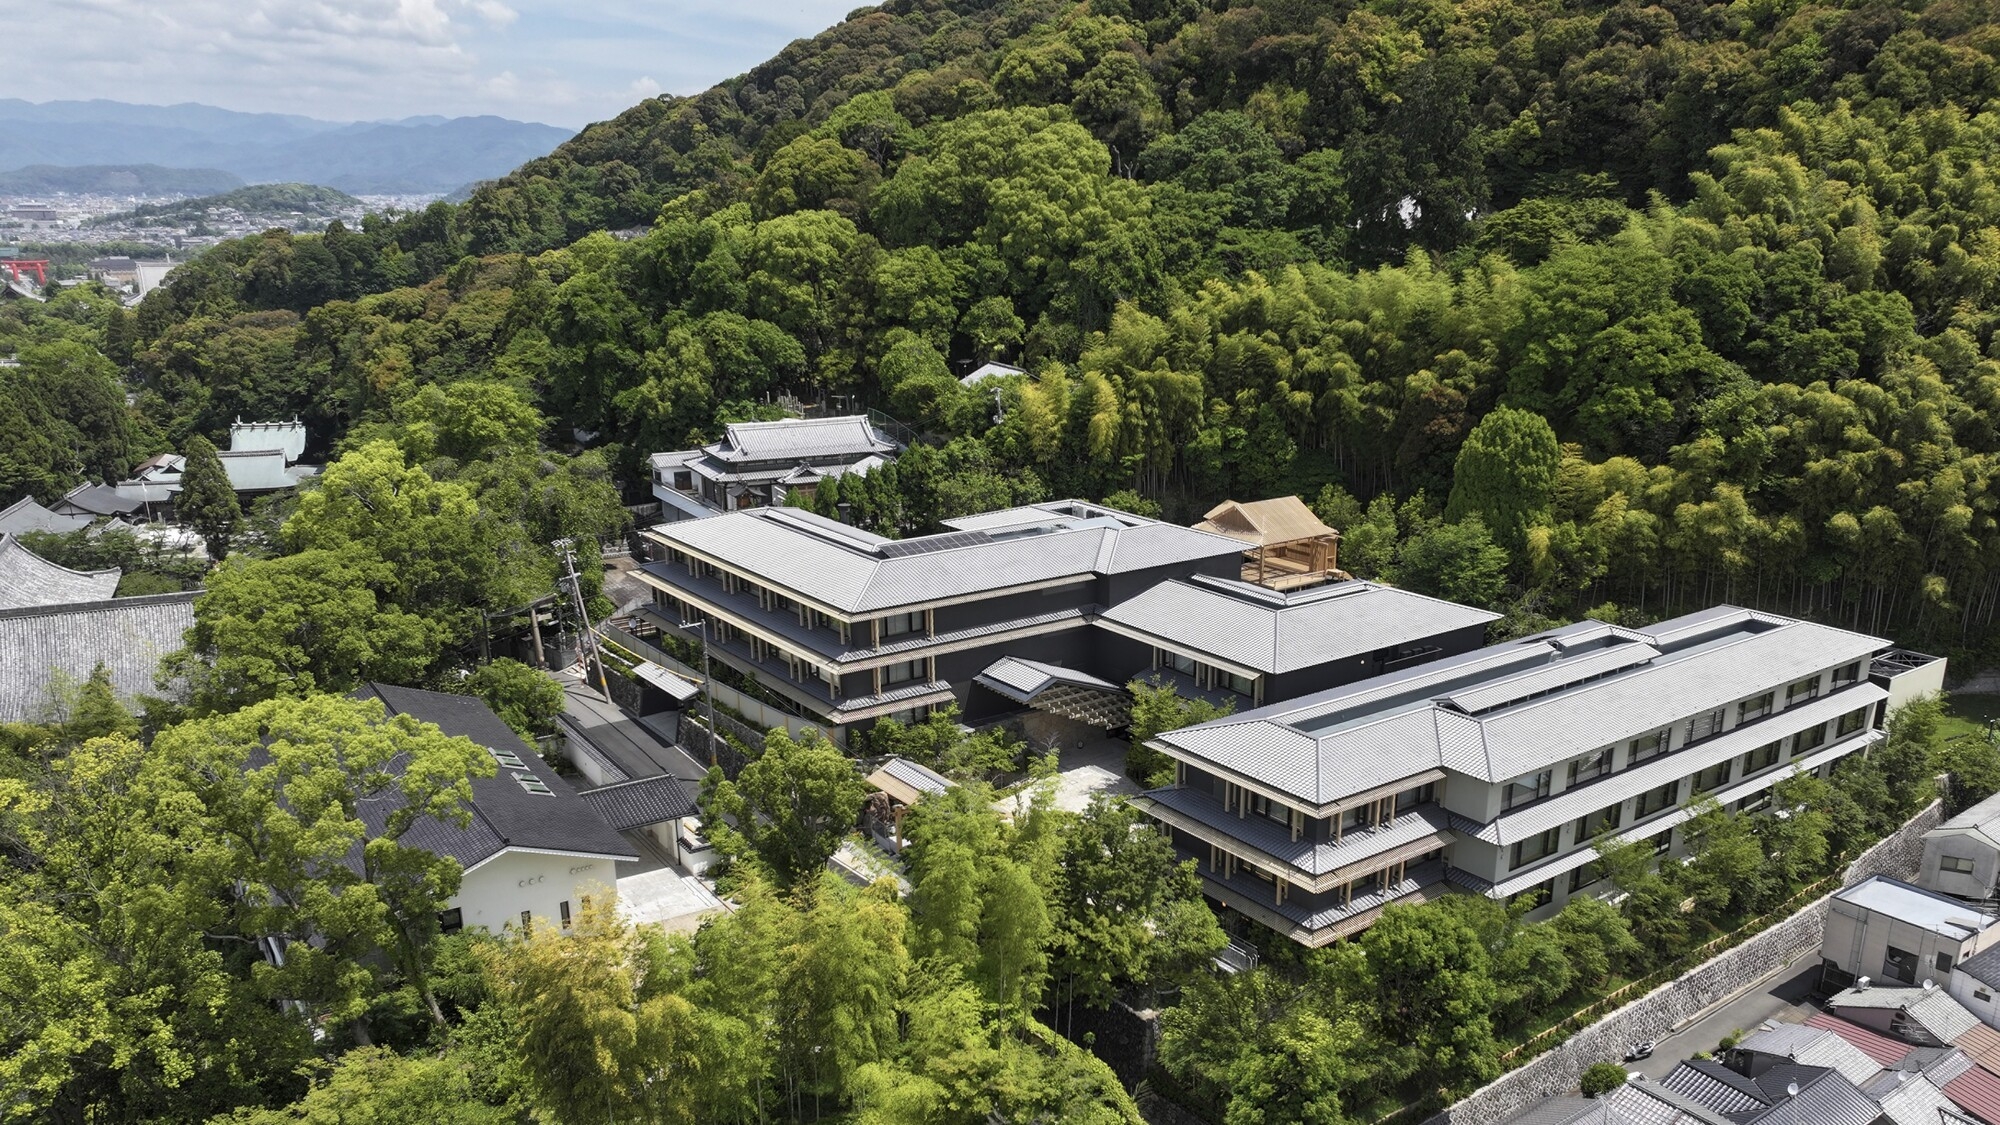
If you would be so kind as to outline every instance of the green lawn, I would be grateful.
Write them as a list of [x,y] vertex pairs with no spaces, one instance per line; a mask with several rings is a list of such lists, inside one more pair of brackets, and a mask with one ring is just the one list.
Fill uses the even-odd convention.
[[1946,740],[1968,735],[1983,736],[1988,720],[2000,717],[2000,695],[1970,694],[1955,694],[1945,697],[1946,711],[1942,733]]

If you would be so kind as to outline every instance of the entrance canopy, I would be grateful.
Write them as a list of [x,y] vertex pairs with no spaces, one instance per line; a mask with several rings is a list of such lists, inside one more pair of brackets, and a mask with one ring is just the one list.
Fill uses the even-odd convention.
[[1126,725],[1130,718],[1131,698],[1123,687],[1073,669],[1017,657],[1003,657],[978,674],[973,681],[1015,702],[1052,714],[1108,729]]

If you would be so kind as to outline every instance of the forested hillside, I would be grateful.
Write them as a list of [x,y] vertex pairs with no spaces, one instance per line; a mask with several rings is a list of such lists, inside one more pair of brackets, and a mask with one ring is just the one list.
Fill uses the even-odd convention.
[[[1904,708],[1879,752],[1774,787],[1775,817],[1739,818],[1695,800],[1684,865],[1630,844],[1601,855],[1623,905],[1580,899],[1543,925],[1474,895],[1390,910],[1361,940],[1309,955],[1280,940],[1254,973],[1205,972],[1220,938],[1188,869],[1120,803],[1072,816],[1029,804],[1008,824],[976,784],[911,815],[911,892],[855,891],[813,875],[864,797],[844,750],[781,736],[702,800],[743,907],[690,941],[643,935],[586,910],[574,935],[441,936],[457,867],[388,834],[356,849],[386,762],[404,759],[407,797],[447,809],[483,757],[340,695],[369,679],[482,693],[529,728],[535,673],[496,662],[471,675],[482,627],[551,589],[554,538],[614,539],[644,496],[642,460],[796,400],[887,411],[924,437],[895,464],[815,495],[886,535],[922,534],[952,514],[1070,494],[1189,520],[1220,499],[1300,493],[1342,531],[1346,569],[1505,611],[1507,632],[1583,615],[1645,619],[1725,600],[1816,616],[1975,660],[1993,656],[2000,589],[2000,186],[2000,21],[1979,1],[1613,3],[1248,0],[941,0],[874,7],[700,97],[650,100],[455,204],[216,246],[131,311],[92,287],[1,305],[0,504],[124,475],[147,454],[182,449],[214,480],[231,419],[303,419],[318,483],[239,513],[223,486],[194,512],[214,555],[171,698],[126,715],[101,676],[51,701],[52,722],[0,727],[0,927],[0,1116],[57,1120],[1072,1121],[1131,1122],[1137,1111],[1102,1064],[1049,1030],[1124,991],[1165,1011],[1157,1083],[1229,1125],[1412,1119],[1493,1075],[1507,1050],[1623,980],[1666,980],[1710,941],[1806,895],[1953,777],[1953,800],[2000,788],[2000,759],[1975,739],[1941,747],[1936,706]],[[947,715],[869,739],[937,766],[1047,767]],[[110,566],[112,546],[83,537],[37,546],[77,566]],[[1029,371],[964,387],[957,376],[996,356]],[[273,934],[298,939],[278,966],[255,953]]]
[[[1020,0],[993,4],[893,3],[864,12],[702,96],[644,102],[463,203],[299,239],[275,234],[215,249],[139,309],[131,355],[146,414],[174,440],[238,415],[302,415],[327,437],[389,413],[418,387],[476,376],[514,382],[561,424],[597,434],[629,471],[642,453],[706,437],[771,393],[858,395],[947,445],[948,495],[972,501],[1131,489],[1184,517],[1223,497],[1300,491],[1339,522],[1395,526],[1404,546],[1349,542],[1354,570],[1437,587],[1436,567],[1401,558],[1410,540],[1445,534],[1477,572],[1451,582],[1536,614],[1647,613],[1726,598],[1830,617],[1945,647],[1979,640],[1993,616],[2000,535],[1993,518],[1993,341],[2000,202],[1988,178],[2000,38],[1986,5],[1229,3]],[[1447,501],[1466,436],[1502,404],[1546,417],[1557,441],[1499,461],[1511,510]],[[950,376],[998,354],[1038,376],[965,393]],[[885,525],[914,531],[942,514],[884,497]],[[1481,549],[1477,514],[1507,558]]]

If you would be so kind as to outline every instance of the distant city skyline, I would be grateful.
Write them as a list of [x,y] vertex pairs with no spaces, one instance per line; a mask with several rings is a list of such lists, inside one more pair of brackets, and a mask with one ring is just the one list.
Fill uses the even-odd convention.
[[288,113],[332,120],[380,120],[422,115],[492,115],[573,128],[608,118],[654,94],[693,94],[767,59],[789,42],[832,26],[857,6],[855,0],[593,0],[577,5],[545,0],[153,0],[72,0],[0,18],[0,32],[15,59],[37,61],[0,74],[0,96],[34,101],[104,99],[150,104],[198,102],[238,111]]

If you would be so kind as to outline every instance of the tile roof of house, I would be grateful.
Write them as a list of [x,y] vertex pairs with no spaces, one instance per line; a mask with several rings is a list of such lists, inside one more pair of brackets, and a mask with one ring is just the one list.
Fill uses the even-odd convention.
[[95,516],[118,515],[128,514],[141,506],[141,502],[128,497],[112,486],[85,483],[77,486],[65,494],[60,503],[80,509]]
[[303,454],[307,439],[305,425],[296,419],[289,422],[245,422],[239,417],[231,425],[229,451],[238,452],[274,450],[282,453],[287,463],[297,461]]
[[1953,1045],[1970,1057],[1979,1066],[1996,1074],[2000,1074],[2000,1032],[1982,1023],[1968,1029],[1953,1039]]
[[[1685,718],[1694,701],[1722,702],[1787,684],[1829,665],[1867,655],[1887,644],[1881,639],[1748,611],[1704,614],[1693,625],[1671,620],[1647,632],[1585,623],[1159,735],[1158,742],[1171,752],[1204,761],[1316,805],[1427,769],[1440,767],[1499,782],[1662,728]],[[1735,753],[1794,732],[1794,726],[1864,707],[1882,697],[1882,688],[1860,682],[1661,759],[1669,773],[1651,785],[1681,777],[1690,754]],[[1520,813],[1560,822],[1604,807],[1586,786]],[[1596,784],[1607,787],[1648,781],[1644,765]],[[1625,658],[1622,648],[1642,660],[1626,667]]]
[[1498,614],[1371,582],[1340,582],[1285,594],[1229,578],[1198,577],[1161,583],[1108,609],[1101,621],[1258,673],[1284,673],[1393,648],[1455,630],[1482,626],[1499,618]]
[[763,507],[657,526],[648,532],[651,537],[757,576],[769,584],[845,613],[869,613],[1022,586],[1073,580],[1225,557],[1234,560],[1240,548],[1234,541],[1079,502],[1067,501],[1041,506],[1045,519],[1034,526],[997,531],[956,531],[904,540],[889,540],[798,509]]
[[86,572],[69,569],[44,559],[27,548],[15,535],[0,531],[0,610],[75,604],[106,600],[113,597],[121,575],[119,568]]
[[128,702],[141,694],[153,694],[160,659],[182,647],[182,635],[193,623],[193,592],[0,610],[0,722],[29,721],[45,706],[58,674],[72,682],[85,681],[102,662],[118,697]]
[[1940,1111],[1960,1109],[1935,1083],[1921,1073],[1904,1071],[1887,1071],[1863,1087],[1863,1092],[1875,1100],[1895,1125],[1941,1125]]
[[687,783],[670,774],[635,779],[580,791],[579,796],[610,828],[621,832],[640,829],[692,815],[696,808],[695,795]]
[[1616,1125],[1620,1119],[1606,1116],[1611,1112],[1609,1104],[1599,1099],[1564,1096],[1544,1098],[1499,1121],[1496,1125]]
[[[1738,1074],[1712,1059],[1689,1059],[1678,1064],[1660,1080],[1660,1085],[1722,1114],[1733,1115],[1760,1110],[1770,1104],[1770,1099],[1754,1079]],[[1779,1067],[1789,1072],[1796,1068]]]
[[1967,835],[1975,836],[2000,849],[2000,794],[1995,794],[1973,805],[1925,834],[1925,838]]
[[1842,1018],[1822,1012],[1815,1012],[1805,1020],[1806,1025],[1832,1031],[1861,1050],[1882,1067],[1890,1067],[1909,1054],[1910,1045]]
[[1748,1035],[1738,1045],[1738,1049],[1788,1058],[1802,1065],[1831,1067],[1856,1083],[1867,1082],[1883,1069],[1873,1058],[1832,1031],[1803,1024],[1779,1023],[1774,1026]]
[[1989,1125],[2000,1125],[2000,1077],[1981,1066],[1974,1066],[1945,1084],[1942,1089],[1945,1096],[1968,1113]]
[[1736,1125],[1731,1119],[1690,1098],[1652,1082],[1629,1082],[1600,1098],[1617,1118],[1628,1125]]
[[23,498],[0,510],[0,533],[22,533],[33,531],[64,533],[86,527],[92,522],[92,517],[79,515],[60,515],[42,506],[31,497]]
[[[428,817],[418,820],[402,837],[403,842],[456,858],[467,871],[513,848],[627,860],[639,858],[630,843],[624,839],[479,698],[371,682],[354,693],[357,698],[380,700],[391,715],[403,715],[435,725],[447,735],[466,737],[493,753],[498,763],[497,776],[472,780],[472,818],[464,828]],[[371,831],[379,831],[398,804],[393,798],[368,804],[362,814]]]

